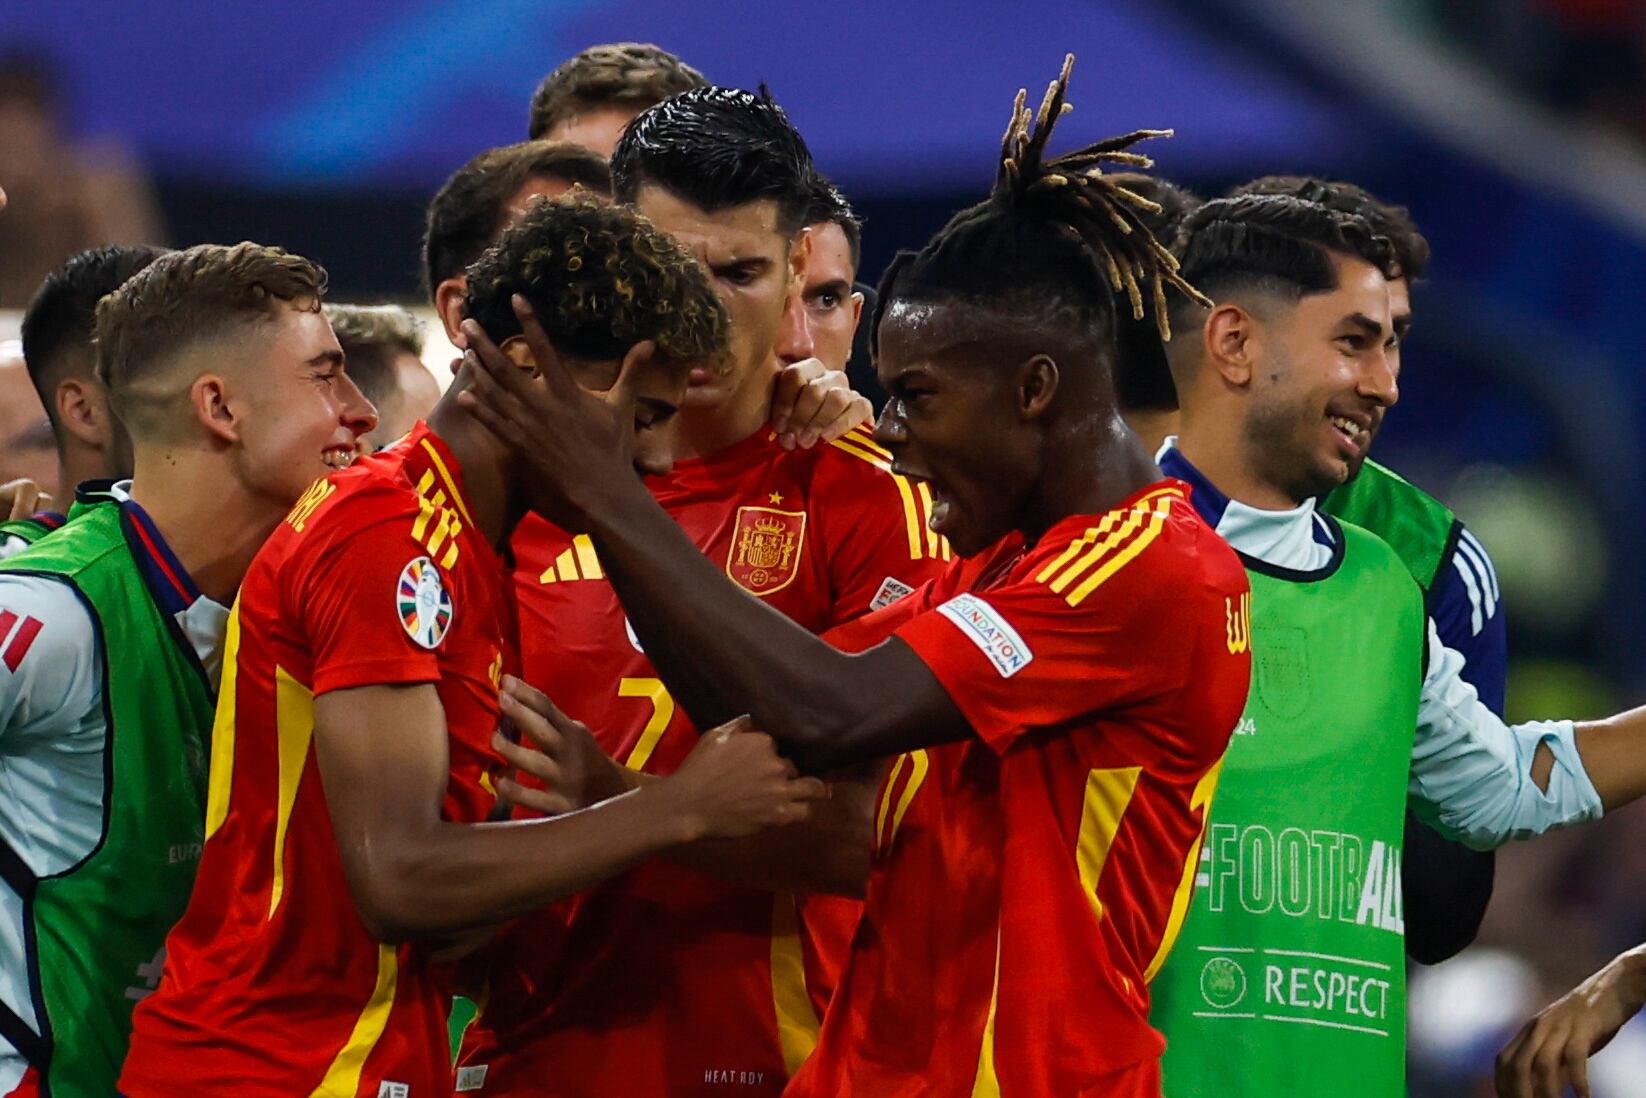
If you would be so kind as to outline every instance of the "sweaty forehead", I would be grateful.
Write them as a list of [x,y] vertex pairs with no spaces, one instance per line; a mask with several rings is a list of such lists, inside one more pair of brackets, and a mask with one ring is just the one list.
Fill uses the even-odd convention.
[[880,362],[902,367],[918,364],[943,366],[968,364],[1020,353],[1048,350],[1045,339],[1021,318],[984,306],[963,302],[928,302],[899,299],[890,303],[882,313],[876,335]]

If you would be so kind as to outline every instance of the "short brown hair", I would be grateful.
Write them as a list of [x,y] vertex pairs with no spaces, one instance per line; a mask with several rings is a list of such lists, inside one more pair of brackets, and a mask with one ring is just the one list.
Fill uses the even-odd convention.
[[236,245],[200,245],[161,256],[98,303],[95,326],[98,379],[106,386],[114,411],[134,434],[161,433],[162,413],[178,394],[165,378],[168,367],[201,342],[220,338],[234,329],[273,318],[282,305],[314,312],[320,310],[328,276],[318,264],[278,248],[244,242]]
[[597,154],[574,144],[533,140],[487,150],[471,159],[447,180],[431,201],[427,216],[423,249],[425,289],[430,296],[441,282],[459,275],[492,244],[503,228],[507,202],[529,181],[539,178],[557,179],[606,196],[611,192],[610,172],[606,161]]
[[557,352],[591,363],[618,360],[640,341],[654,341],[661,356],[675,363],[722,364],[728,341],[728,316],[703,267],[672,237],[633,210],[575,195],[538,204],[471,268],[465,311],[499,344],[522,331],[510,301],[517,292],[531,304]]
[[424,342],[423,323],[406,309],[392,305],[370,306],[342,304],[330,304],[325,311],[344,353],[347,372],[364,394],[380,411],[397,398],[399,382],[393,366],[393,355],[402,352],[421,359]]
[[674,95],[709,83],[701,73],[673,54],[653,44],[628,42],[590,46],[561,64],[542,81],[532,98],[528,131],[531,138],[541,138],[554,127],[588,110],[612,106],[633,107],[639,112]]

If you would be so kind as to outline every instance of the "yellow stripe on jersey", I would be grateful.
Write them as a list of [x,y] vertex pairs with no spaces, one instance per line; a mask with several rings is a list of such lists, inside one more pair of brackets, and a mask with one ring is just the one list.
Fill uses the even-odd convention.
[[774,897],[770,955],[773,1000],[781,1049],[788,1074],[792,1077],[815,1049],[820,1029],[820,1022],[807,989],[802,946],[800,940],[797,902],[793,893],[779,891]]
[[373,991],[344,1045],[332,1062],[321,1082],[311,1093],[309,1098],[355,1098],[367,1058],[386,1029],[396,992],[398,972],[397,952],[393,946],[379,945],[377,978]]
[[1090,548],[1096,541],[1109,533],[1120,517],[1120,512],[1112,511],[1104,515],[1098,526],[1087,529],[1081,537],[1072,541],[1062,554],[1044,568],[1035,578],[1037,582],[1045,583],[1083,552]]
[[1171,499],[1163,499],[1159,508],[1150,512],[1147,528],[1128,544],[1094,571],[1066,597],[1069,605],[1076,606],[1129,562],[1134,559],[1158,537],[1170,512]]
[[890,461],[891,457],[890,451],[876,442],[873,437],[871,425],[864,424],[851,429],[842,437],[851,441]]
[[435,470],[437,470],[445,488],[465,523],[472,528],[475,524],[471,515],[453,477],[440,456],[437,449],[428,438],[424,438],[421,443]]
[[232,788],[236,730],[237,670],[240,642],[239,601],[236,597],[228,620],[222,660],[222,671],[212,732],[204,839],[209,840],[225,821],[228,813]]
[[[946,540],[930,532],[927,525],[930,503],[929,492],[925,496],[927,507],[923,508],[912,483],[905,477],[891,472],[889,456],[877,448],[873,450],[849,433],[829,444],[889,473],[897,488],[904,508],[910,556],[912,560],[931,559],[951,559],[952,553]],[[928,552],[926,544],[928,538],[932,538],[937,546]],[[922,483],[921,492],[927,491]]]
[[1141,773],[1141,767],[1090,770],[1087,778],[1082,817],[1076,844],[1076,860],[1080,878],[1097,917],[1102,919],[1104,908],[1097,891],[1110,850]]
[[579,580],[599,580],[605,577],[589,535],[580,534],[575,536],[571,547],[561,552],[553,563],[540,574],[539,583],[569,582]]
[[1145,970],[1144,979],[1146,984],[1152,982],[1165,962],[1181,931],[1194,890],[1199,867],[1199,860],[1210,810],[1224,759],[1220,758],[1197,783],[1192,795],[1190,805],[1191,812],[1200,810],[1200,829],[1186,856],[1182,875],[1173,899],[1165,929],[1155,955]]
[[993,985],[979,1055],[978,1064],[972,1091],[972,1098],[1000,1098],[1001,1091],[994,1063],[995,1028],[999,988],[1000,948],[1000,932],[997,925],[997,946]]
[[885,780],[881,798],[877,813],[874,832],[876,849],[885,849],[885,825],[889,812],[897,780],[905,764],[909,758],[908,754],[902,754],[897,757]]
[[910,776],[898,801],[887,838],[888,847],[894,841],[902,820],[928,773],[930,765],[928,752],[923,749],[910,752],[909,756],[912,766]]
[[314,695],[280,666],[276,666],[276,715],[278,770],[278,795],[273,848],[273,871],[268,915],[271,920],[282,899],[285,885],[284,849],[290,818],[308,759],[314,730]]

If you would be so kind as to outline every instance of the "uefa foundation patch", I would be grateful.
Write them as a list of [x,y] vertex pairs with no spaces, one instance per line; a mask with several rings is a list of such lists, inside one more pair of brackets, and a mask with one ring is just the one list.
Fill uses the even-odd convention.
[[396,594],[397,611],[404,628],[413,641],[427,649],[436,649],[448,632],[454,609],[450,594],[445,590],[439,570],[427,556],[414,559],[406,565],[399,578]]

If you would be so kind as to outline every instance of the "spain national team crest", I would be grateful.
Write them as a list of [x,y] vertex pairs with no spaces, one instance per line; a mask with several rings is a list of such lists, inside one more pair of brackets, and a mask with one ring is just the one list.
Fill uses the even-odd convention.
[[795,577],[803,551],[806,521],[806,513],[783,511],[761,506],[745,506],[738,509],[732,544],[726,567],[727,574],[743,588],[758,596],[769,595],[789,585]]
[[400,575],[396,595],[397,610],[407,634],[418,644],[427,649],[436,649],[448,631],[454,608],[450,594],[446,591],[438,569],[429,557],[419,557],[408,563]]

